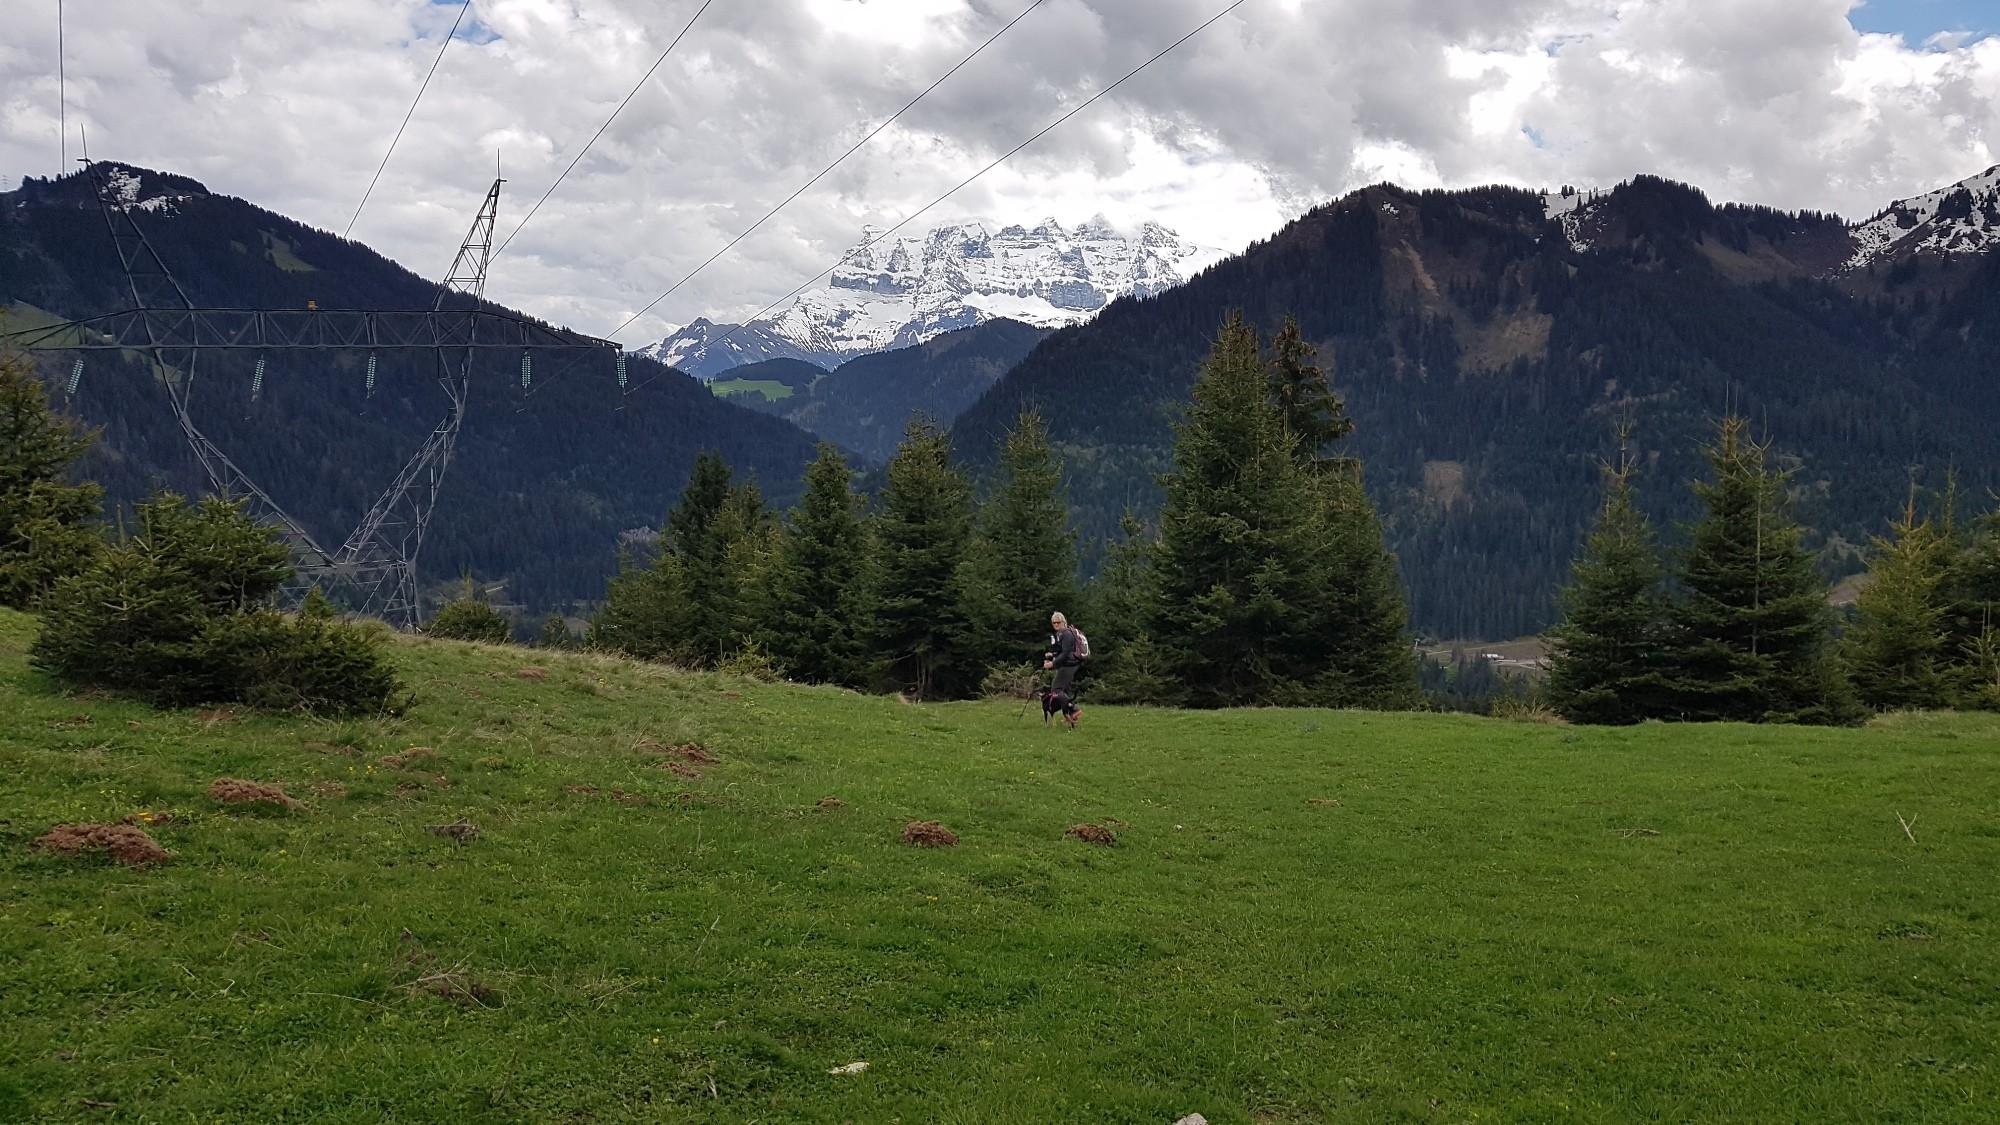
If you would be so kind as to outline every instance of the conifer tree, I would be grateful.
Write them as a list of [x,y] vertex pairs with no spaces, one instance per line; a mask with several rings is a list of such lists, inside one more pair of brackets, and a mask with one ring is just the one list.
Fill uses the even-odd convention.
[[1320,539],[1324,545],[1318,556],[1324,572],[1315,663],[1324,664],[1302,701],[1316,705],[1391,710],[1417,706],[1421,699],[1416,656],[1409,641],[1408,606],[1395,558],[1386,547],[1379,514],[1362,489],[1360,461],[1348,458],[1322,458],[1315,483],[1321,506]]
[[791,678],[806,682],[858,685],[866,680],[864,645],[868,545],[858,497],[852,490],[852,473],[837,446],[821,442],[816,460],[805,470],[804,491],[781,534],[765,589],[766,601],[759,636],[761,646]]
[[1146,624],[1174,678],[1185,687],[1192,705],[1212,707],[1269,702],[1300,671],[1290,649],[1304,623],[1295,608],[1316,570],[1308,527],[1315,499],[1273,401],[1256,332],[1238,313],[1227,319],[1198,377],[1186,419],[1177,426],[1173,472],[1163,480],[1165,496],[1152,566],[1157,596]]
[[1545,634],[1551,656],[1545,688],[1551,707],[1578,723],[1621,725],[1669,715],[1672,703],[1664,678],[1664,605],[1661,595],[1663,569],[1649,521],[1638,506],[1633,485],[1634,466],[1622,451],[1619,464],[1604,466],[1605,496],[1602,508],[1560,596],[1561,620]]
[[540,645],[547,648],[564,649],[575,647],[576,639],[567,622],[561,614],[551,613],[544,620],[541,632]]
[[67,483],[66,474],[92,445],[96,434],[82,431],[74,421],[51,411],[44,389],[25,360],[0,356],[0,605],[24,608],[62,577],[83,570],[103,548],[93,524],[100,514],[102,490],[95,482]]
[[512,640],[512,627],[506,618],[491,606],[469,572],[461,576],[460,596],[441,608],[423,628],[423,633],[437,638],[503,644]]
[[1318,522],[1312,529],[1321,543],[1316,555],[1323,569],[1324,584],[1308,591],[1299,612],[1320,624],[1316,647],[1310,640],[1305,660],[1321,670],[1288,696],[1306,704],[1394,709],[1414,706],[1422,699],[1415,657],[1407,644],[1408,609],[1395,559],[1386,548],[1379,514],[1364,492],[1360,460],[1330,453],[1327,447],[1352,433],[1353,423],[1323,370],[1315,363],[1316,349],[1304,341],[1295,319],[1289,316],[1272,342],[1269,370],[1271,394],[1296,461],[1308,471],[1317,499]]
[[1876,537],[1868,569],[1869,581],[1857,597],[1855,622],[1842,640],[1841,657],[1860,702],[1877,709],[1936,709],[1950,706],[1960,697],[1969,669],[1953,659],[1947,627],[1944,588],[1949,576],[1954,545],[1947,531],[1927,518],[1918,519],[1913,498],[1902,517],[1891,523],[1891,537]]
[[737,536],[745,531],[744,504],[731,483],[732,472],[717,450],[700,453],[678,504],[670,513],[661,538],[678,563],[675,568],[683,601],[679,618],[679,634],[673,646],[681,661],[706,668],[733,648],[738,610],[736,575],[730,565],[730,552]]
[[1851,696],[1830,656],[1831,627],[1826,584],[1819,578],[1803,545],[1804,530],[1790,517],[1785,497],[1789,474],[1767,465],[1768,447],[1751,439],[1747,420],[1730,415],[1719,422],[1716,441],[1704,449],[1712,478],[1692,485],[1706,512],[1691,528],[1691,541],[1676,575],[1686,594],[1672,609],[1671,659],[1677,710],[1686,719],[1761,722],[1844,722],[1854,717]]
[[976,535],[967,564],[968,610],[976,633],[974,641],[984,661],[1017,664],[1042,652],[1051,613],[1061,611],[1074,617],[1079,609],[1075,534],[1072,529],[1058,461],[1049,442],[1046,425],[1039,412],[1030,407],[1001,441],[998,476],[991,495],[979,510]]
[[398,685],[372,631],[334,619],[323,598],[312,598],[295,618],[274,612],[266,603],[294,573],[288,547],[271,528],[258,525],[238,503],[211,497],[193,506],[174,494],[161,494],[137,507],[138,534],[107,547],[82,571],[59,580],[40,602],[41,626],[30,652],[31,664],[71,684],[103,687],[171,706],[216,702],[247,702],[258,707],[342,713],[378,712],[390,706]]
[[1155,597],[1150,563],[1154,540],[1149,530],[1129,510],[1121,518],[1119,539],[1110,545],[1087,594],[1092,619],[1092,698],[1111,703],[1175,705],[1185,698],[1149,633],[1149,617]]
[[608,583],[605,601],[591,627],[591,642],[644,659],[664,659],[695,667],[709,667],[741,643],[745,621],[737,567],[746,563],[745,540],[762,534],[769,521],[754,483],[732,489],[730,468],[717,451],[700,453],[681,495],[661,529],[656,554],[648,561],[628,551],[621,553],[619,573]]
[[874,530],[878,561],[872,601],[874,611],[873,643],[892,683],[922,698],[964,695],[976,687],[980,674],[976,654],[968,652],[968,624],[963,606],[962,572],[971,535],[972,499],[970,484],[951,462],[949,438],[927,419],[914,415],[906,426],[904,438],[887,467],[887,480]]
[[[1418,698],[1416,661],[1404,634],[1407,614],[1393,560],[1383,546],[1378,517],[1361,488],[1358,464],[1302,451],[1277,388],[1323,384],[1323,376],[1306,371],[1310,356],[1294,343],[1283,379],[1266,364],[1254,330],[1237,314],[1225,323],[1197,381],[1192,408],[1176,433],[1175,471],[1163,480],[1167,497],[1150,563],[1152,599],[1145,631],[1194,706],[1270,703],[1384,707],[1411,706]],[[1322,434],[1338,412],[1329,407],[1302,412],[1292,423]]]
[[1324,371],[1315,363],[1316,349],[1304,340],[1295,318],[1287,316],[1280,332],[1272,339],[1271,392],[1281,410],[1285,432],[1294,440],[1297,456],[1311,464],[1324,458],[1327,446],[1351,433],[1354,421],[1345,412],[1344,401],[1333,391]]
[[2000,709],[2000,506],[1980,520],[1962,543],[1957,543],[1948,566],[1942,596],[1946,610],[1944,623],[1950,656],[1962,672],[1960,707]]

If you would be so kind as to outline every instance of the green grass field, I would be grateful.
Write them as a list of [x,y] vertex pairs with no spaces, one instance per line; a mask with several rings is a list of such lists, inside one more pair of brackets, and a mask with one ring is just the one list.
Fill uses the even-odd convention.
[[789,397],[795,388],[776,380],[725,379],[712,381],[708,384],[712,392],[719,396],[744,393],[756,393],[768,401],[776,401]]
[[[178,712],[59,694],[25,668],[30,618],[0,610],[0,1118],[37,1121],[1092,1122],[1521,1121],[1989,1121],[2000,1104],[2000,961],[1994,902],[2000,859],[2000,721],[1913,715],[1854,732],[1714,726],[1577,729],[1450,716],[1258,711],[1203,714],[1091,707],[1074,734],[997,703],[915,706],[833,690],[758,684],[589,656],[438,642],[398,644],[394,654],[418,700],[405,718],[346,723]],[[30,848],[51,825],[171,811],[166,865],[135,870]],[[218,776],[282,783],[305,807],[252,812],[204,796]],[[907,848],[898,835],[913,818],[939,819],[961,838],[954,848]],[[643,742],[700,744],[720,762],[677,775]],[[1064,838],[1085,820],[1114,828],[1115,848]],[[464,845],[427,830],[463,818],[482,830]],[[399,769],[378,759],[416,746],[434,750]]]

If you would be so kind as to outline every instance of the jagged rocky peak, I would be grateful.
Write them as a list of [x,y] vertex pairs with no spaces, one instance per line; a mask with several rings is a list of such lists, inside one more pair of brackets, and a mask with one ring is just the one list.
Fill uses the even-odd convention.
[[699,320],[643,351],[703,378],[752,359],[786,355],[830,368],[856,356],[924,342],[944,332],[1003,317],[1050,329],[1081,323],[1120,295],[1152,295],[1181,282],[1223,255],[1195,245],[1154,221],[1127,233],[1099,214],[1069,228],[1050,216],[1030,228],[1015,223],[992,230],[979,221],[948,224],[920,233],[892,237],[871,226],[823,286],[805,292],[782,309],[749,325],[721,329]]

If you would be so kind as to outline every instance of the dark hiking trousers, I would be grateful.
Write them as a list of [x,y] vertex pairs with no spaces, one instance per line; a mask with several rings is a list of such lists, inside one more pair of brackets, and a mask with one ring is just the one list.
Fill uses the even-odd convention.
[[1071,700],[1064,708],[1066,714],[1075,709],[1072,685],[1078,670],[1077,664],[1055,668],[1051,691],[1062,693],[1065,698]]

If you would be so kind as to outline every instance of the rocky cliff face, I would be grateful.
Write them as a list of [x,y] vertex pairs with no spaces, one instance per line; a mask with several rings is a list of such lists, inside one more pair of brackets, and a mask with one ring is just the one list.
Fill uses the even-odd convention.
[[743,327],[700,319],[641,352],[703,378],[744,363],[780,357],[803,359],[830,368],[856,356],[914,345],[945,333],[1001,317],[1047,329],[1082,323],[1120,295],[1150,296],[1180,283],[1223,255],[1190,243],[1156,223],[1145,223],[1134,233],[1119,232],[1100,216],[1069,230],[1050,218],[1031,229],[1016,225],[990,231],[980,223],[951,224],[914,237],[883,238],[872,229],[824,285],[805,292],[775,313]]

